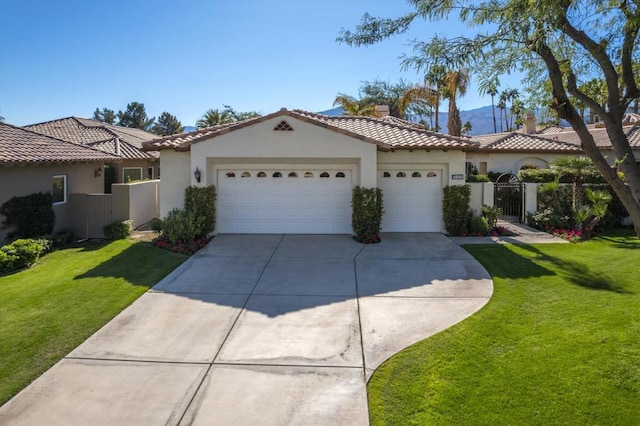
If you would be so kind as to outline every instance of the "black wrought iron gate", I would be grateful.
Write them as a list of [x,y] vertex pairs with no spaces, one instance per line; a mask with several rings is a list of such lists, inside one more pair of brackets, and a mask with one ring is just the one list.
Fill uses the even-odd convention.
[[516,222],[521,223],[525,222],[525,187],[524,183],[518,182],[496,182],[494,185],[494,205],[500,208],[502,212],[500,218],[501,220],[514,223]]

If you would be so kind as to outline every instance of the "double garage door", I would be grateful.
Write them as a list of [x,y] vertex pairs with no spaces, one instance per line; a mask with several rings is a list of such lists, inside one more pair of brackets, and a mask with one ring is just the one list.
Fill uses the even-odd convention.
[[[287,169],[283,168],[243,169],[222,169],[218,171],[218,233],[276,233],[351,234],[351,197],[353,185],[351,169],[333,168],[329,169]],[[378,185],[383,191],[384,205],[383,232],[439,232],[441,227],[441,185],[442,179],[440,170],[389,170],[379,172]]]
[[218,170],[218,232],[223,233],[298,233],[321,234],[347,234],[351,232],[351,206],[352,176],[351,169],[246,169],[242,170]]

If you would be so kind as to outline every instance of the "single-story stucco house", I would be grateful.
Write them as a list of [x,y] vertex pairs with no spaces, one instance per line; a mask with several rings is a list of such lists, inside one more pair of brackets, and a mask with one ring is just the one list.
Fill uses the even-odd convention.
[[[474,151],[469,151],[467,155],[467,169],[475,168],[479,174],[508,172],[515,174],[524,167],[535,166],[539,168],[548,168],[550,163],[558,157],[577,156],[585,156],[580,146],[580,140],[576,132],[571,127],[551,126],[540,130],[536,130],[535,117],[528,116],[523,128],[517,131],[475,136],[470,138],[479,144],[479,148]],[[616,157],[605,128],[594,125],[588,125],[588,129],[593,136],[596,144],[611,166],[615,163]],[[634,154],[636,161],[640,162],[640,129],[637,125],[636,114],[628,114],[625,118],[625,131]]]
[[[299,110],[282,109],[277,112],[241,122],[222,125],[158,139],[144,144],[142,149],[159,152],[163,178],[160,184],[160,213],[163,218],[173,209],[183,207],[184,189],[189,186],[215,185],[218,191],[216,230],[221,233],[351,233],[351,193],[354,186],[378,187],[383,190],[384,207],[383,232],[443,232],[442,209],[442,189],[448,185],[464,185],[467,172],[475,168],[478,172],[515,173],[526,167],[547,168],[555,158],[584,155],[575,131],[559,127],[550,131],[536,131],[535,117],[529,117],[522,131],[461,138],[428,131],[419,125],[393,117],[326,116]],[[612,164],[615,160],[605,130],[592,127],[596,141]],[[640,160],[640,127],[627,126],[629,139]]]
[[121,158],[120,162],[108,164],[115,169],[115,182],[119,183],[149,179],[158,179],[160,175],[158,152],[146,152],[141,149],[143,143],[156,139],[158,135],[139,129],[110,125],[96,120],[77,117],[68,117],[25,126],[23,128],[39,133],[54,137],[58,139],[88,146],[114,155]]
[[[69,194],[78,193],[102,193],[104,188],[103,165],[107,163],[118,163],[120,158],[100,150],[68,142],[4,123],[0,123],[0,205],[15,196],[24,196],[39,192],[51,193],[53,198],[53,208],[56,218],[54,231],[70,227],[72,218],[69,202]],[[0,228],[0,241],[4,241],[7,231]],[[4,220],[4,216],[0,215],[0,221]]]
[[184,189],[189,186],[215,185],[218,192],[216,230],[221,233],[351,233],[351,193],[355,186],[382,188],[384,196],[383,230],[389,232],[439,232],[443,230],[442,213],[442,190],[446,185],[464,185],[466,152],[478,148],[477,142],[424,130],[415,125],[392,119],[344,116],[332,117],[296,110],[281,109],[277,112],[245,121],[163,138],[143,145],[145,150],[161,151],[160,164],[163,174],[160,184],[160,212],[163,217],[173,209],[183,207]]

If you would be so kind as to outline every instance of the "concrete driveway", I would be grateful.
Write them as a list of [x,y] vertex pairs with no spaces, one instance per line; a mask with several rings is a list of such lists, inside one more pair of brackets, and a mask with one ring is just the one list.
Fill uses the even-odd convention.
[[472,315],[489,300],[493,287],[489,275],[478,262],[442,234],[385,234],[381,244],[364,246],[343,235],[218,235],[207,247],[199,252],[0,409],[0,424],[56,425],[167,424],[275,425],[280,424],[349,425],[368,424],[366,382],[374,370],[391,355]]

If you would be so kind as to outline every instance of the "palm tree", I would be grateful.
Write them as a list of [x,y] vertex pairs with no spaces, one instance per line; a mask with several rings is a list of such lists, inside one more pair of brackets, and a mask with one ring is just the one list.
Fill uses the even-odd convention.
[[579,209],[581,204],[583,179],[585,172],[595,170],[595,166],[590,158],[586,157],[560,157],[553,160],[550,164],[552,168],[557,170],[560,174],[565,173],[573,175],[572,207],[575,210]]
[[344,115],[355,116],[372,116],[376,115],[375,104],[370,104],[357,99],[351,96],[341,93],[340,92],[333,102],[333,106],[337,106],[339,105],[342,109]]
[[196,127],[201,128],[212,127],[217,125],[222,124],[233,122],[233,120],[224,109],[222,112],[217,109],[210,109],[203,114],[203,116],[196,123]]
[[[406,112],[413,104],[415,110],[417,110],[420,115],[426,115],[431,119],[436,115],[436,123],[435,130],[438,131],[438,122],[437,113],[438,109],[439,95],[436,90],[431,87],[427,84],[416,85],[408,89],[404,94],[399,103],[399,110]],[[433,121],[430,126],[433,128]]]
[[478,90],[480,95],[483,96],[488,93],[491,97],[491,101],[493,118],[494,129],[494,133],[497,133],[497,129],[494,98],[498,93],[498,88],[500,84],[498,78],[494,76],[490,78],[480,77]]
[[470,80],[468,70],[464,69],[456,71],[448,71],[445,76],[445,96],[449,101],[448,133],[453,136],[460,136],[461,132],[461,126],[458,107],[457,109],[456,100],[458,96],[462,97],[466,94],[466,90]]
[[500,118],[499,123],[500,121],[501,134],[504,130],[502,126],[502,122],[503,110],[506,117],[506,102],[501,93],[497,106],[500,111]]

